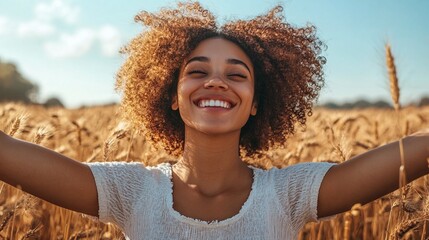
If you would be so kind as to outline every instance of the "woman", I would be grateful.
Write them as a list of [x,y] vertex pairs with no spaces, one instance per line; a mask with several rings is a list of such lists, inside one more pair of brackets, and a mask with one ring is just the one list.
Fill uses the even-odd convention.
[[[267,13],[252,20],[229,22],[218,28],[214,16],[197,3],[179,3],[177,9],[164,9],[155,14],[142,12],[135,18],[146,26],[144,32],[133,40],[124,50],[128,57],[118,74],[117,88],[124,92],[122,106],[136,126],[143,125],[147,130],[147,137],[177,158],[177,164],[164,163],[154,167],[147,167],[139,163],[102,163],[84,164],[38,146],[0,134],[0,179],[57,205],[100,218],[103,222],[112,222],[120,226],[130,239],[294,239],[305,223],[346,211],[356,203],[367,203],[398,188],[400,160],[398,141],[365,153],[338,165],[327,163],[304,163],[281,169],[262,170],[247,165],[240,159],[244,156],[256,157],[258,153],[285,142],[287,135],[294,133],[294,123],[304,124],[323,82],[322,67],[325,59],[319,56],[323,45],[315,35],[313,27],[295,28],[283,22],[280,6]],[[429,156],[429,132],[423,131],[403,139],[405,152],[407,180],[411,181],[428,173],[427,160]]]

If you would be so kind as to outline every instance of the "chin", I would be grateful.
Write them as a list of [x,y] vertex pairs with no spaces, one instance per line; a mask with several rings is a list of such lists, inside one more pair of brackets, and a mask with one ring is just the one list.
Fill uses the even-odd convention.
[[241,127],[234,126],[236,127],[225,125],[227,124],[203,124],[193,127],[196,130],[205,134],[210,135],[215,135],[230,134],[236,132],[240,133]]

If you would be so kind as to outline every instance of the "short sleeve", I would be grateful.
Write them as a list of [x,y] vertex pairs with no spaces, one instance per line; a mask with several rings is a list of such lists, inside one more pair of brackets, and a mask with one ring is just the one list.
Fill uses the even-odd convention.
[[295,229],[301,229],[306,222],[318,220],[317,213],[318,195],[322,180],[329,169],[336,164],[323,162],[312,162],[310,163],[301,163],[286,168],[273,170],[274,186],[280,205],[287,217],[289,217],[292,224]]
[[101,163],[88,163],[95,180],[97,190],[99,207],[99,219],[103,222],[111,222],[123,228],[126,224],[132,212],[133,205],[137,200],[142,192],[142,189],[145,176],[148,174],[148,170],[140,163],[108,162]]

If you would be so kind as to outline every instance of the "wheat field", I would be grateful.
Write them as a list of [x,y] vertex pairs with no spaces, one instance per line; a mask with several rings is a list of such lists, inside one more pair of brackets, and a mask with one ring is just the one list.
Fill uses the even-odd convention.
[[[124,121],[117,106],[94,107],[72,110],[57,108],[46,109],[42,107],[8,103],[0,105],[0,130],[12,136],[42,145],[74,159],[85,162],[106,161],[139,161],[148,166],[175,160],[143,139],[144,130],[135,130]],[[420,129],[429,127],[429,107],[421,108],[402,108],[399,113],[392,110],[367,109],[363,110],[344,110],[338,111],[316,108],[309,120],[305,128],[298,126],[296,134],[290,137],[285,146],[270,150],[256,159],[244,159],[248,163],[261,168],[284,167],[301,162],[322,161],[343,162],[360,153],[397,139]],[[320,223],[308,223],[301,231],[298,239],[429,239],[429,201],[428,196],[429,178],[425,176],[397,191],[366,205],[355,205],[350,211],[340,214]],[[23,192],[0,181],[0,239],[124,239],[119,229],[109,224],[103,224],[90,217],[57,207]]]

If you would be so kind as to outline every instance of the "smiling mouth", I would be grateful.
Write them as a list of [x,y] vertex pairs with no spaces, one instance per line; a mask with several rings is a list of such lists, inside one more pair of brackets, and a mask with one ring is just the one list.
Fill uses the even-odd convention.
[[202,108],[222,108],[229,109],[233,107],[234,105],[231,103],[227,101],[222,100],[206,99],[201,99],[194,103],[199,107]]

